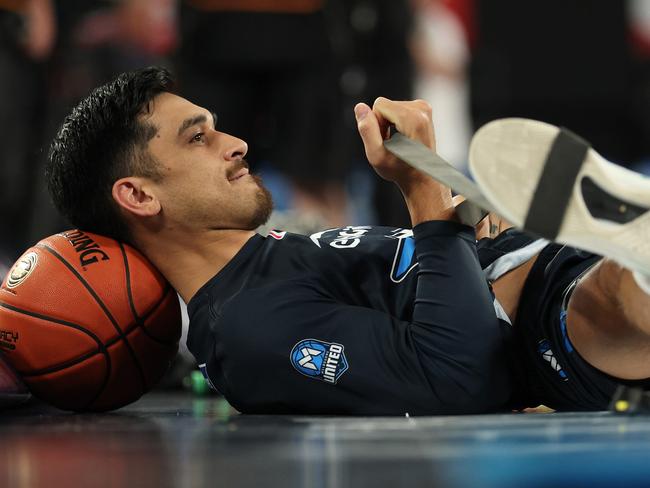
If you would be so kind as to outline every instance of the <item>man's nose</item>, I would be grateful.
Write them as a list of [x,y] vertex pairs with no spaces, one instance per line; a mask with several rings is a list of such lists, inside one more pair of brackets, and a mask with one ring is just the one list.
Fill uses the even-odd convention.
[[224,156],[226,160],[240,159],[244,158],[248,150],[248,146],[246,142],[236,137],[229,135],[225,134],[223,135],[227,138],[226,143],[226,151]]

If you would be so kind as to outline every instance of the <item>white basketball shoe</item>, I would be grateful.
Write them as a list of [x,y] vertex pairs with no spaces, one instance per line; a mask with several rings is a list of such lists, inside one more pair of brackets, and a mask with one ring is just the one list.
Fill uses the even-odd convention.
[[502,216],[516,226],[545,238],[612,258],[629,268],[650,276],[650,178],[626,169],[607,161],[584,141],[570,132],[546,123],[527,119],[510,118],[493,121],[482,127],[472,138],[469,156],[470,171],[484,195]]

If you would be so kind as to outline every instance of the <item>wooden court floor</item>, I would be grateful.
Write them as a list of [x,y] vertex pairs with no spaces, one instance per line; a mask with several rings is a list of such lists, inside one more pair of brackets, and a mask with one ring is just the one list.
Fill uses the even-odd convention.
[[196,397],[188,393],[151,393],[133,405],[109,414],[68,414],[38,404],[0,412],[0,487],[262,487],[266,488],[403,487],[650,487],[650,417],[617,415],[609,413],[570,414],[515,414],[449,417],[381,418],[256,416],[237,415],[218,397]]

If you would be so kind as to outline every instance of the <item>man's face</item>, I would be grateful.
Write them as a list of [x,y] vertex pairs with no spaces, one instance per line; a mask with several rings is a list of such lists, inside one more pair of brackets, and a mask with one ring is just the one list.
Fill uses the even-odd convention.
[[209,111],[173,94],[163,93],[153,100],[151,113],[144,116],[144,121],[158,127],[158,133],[149,141],[148,150],[157,161],[163,175],[161,180],[153,184],[154,191],[161,204],[166,225],[185,230],[243,229],[252,230],[266,222],[272,209],[271,194],[262,186],[260,178],[249,173],[244,157],[247,151],[247,145],[244,141],[216,130],[215,121]]

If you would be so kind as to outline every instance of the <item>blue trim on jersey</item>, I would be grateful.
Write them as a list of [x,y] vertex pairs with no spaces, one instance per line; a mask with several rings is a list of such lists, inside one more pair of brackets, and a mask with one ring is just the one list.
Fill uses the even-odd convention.
[[563,309],[560,314],[560,328],[562,333],[565,350],[569,353],[572,353],[574,349],[568,337],[567,333],[566,322],[567,312]]
[[211,389],[218,393],[220,393],[219,391],[213,383],[210,378],[208,374],[206,362],[198,365],[199,369],[203,376],[206,382]]
[[411,235],[406,237],[399,237],[398,243],[395,254],[391,271],[391,280],[396,283],[401,282],[418,263],[415,259],[415,240]]
[[396,276],[401,277],[403,273],[405,273],[411,265],[413,257],[415,253],[415,243],[413,238],[411,237],[402,240],[402,249],[399,258]]

